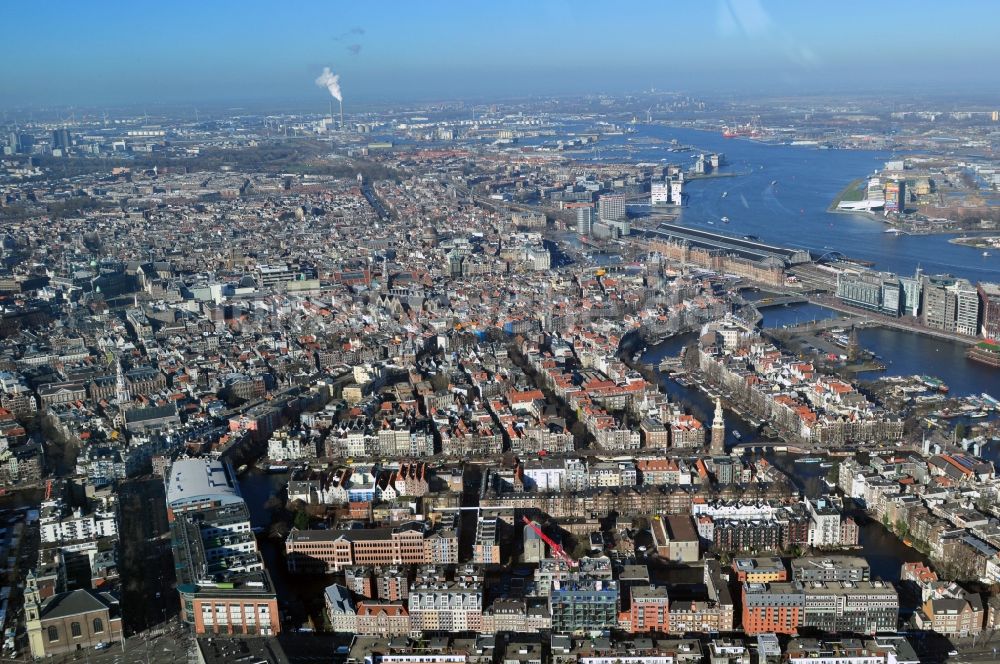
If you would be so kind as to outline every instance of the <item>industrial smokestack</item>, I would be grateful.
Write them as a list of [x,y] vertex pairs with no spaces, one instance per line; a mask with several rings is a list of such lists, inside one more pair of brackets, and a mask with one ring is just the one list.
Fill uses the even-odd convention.
[[345,127],[344,128],[344,123],[343,106],[342,99],[339,100],[340,116],[340,128],[341,132],[343,132]]
[[315,80],[316,85],[320,87],[325,87],[335,99],[342,102],[342,95],[339,83],[339,75],[333,74],[328,67],[324,67],[323,71],[319,77]]

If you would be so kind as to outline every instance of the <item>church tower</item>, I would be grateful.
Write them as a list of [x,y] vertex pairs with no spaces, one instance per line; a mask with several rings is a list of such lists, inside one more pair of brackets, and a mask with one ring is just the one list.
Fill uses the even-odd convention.
[[116,399],[120,407],[124,407],[131,399],[128,387],[121,364],[120,358],[116,358]]
[[711,439],[709,452],[713,455],[723,455],[725,452],[725,424],[721,400],[717,398],[715,412],[711,430]]

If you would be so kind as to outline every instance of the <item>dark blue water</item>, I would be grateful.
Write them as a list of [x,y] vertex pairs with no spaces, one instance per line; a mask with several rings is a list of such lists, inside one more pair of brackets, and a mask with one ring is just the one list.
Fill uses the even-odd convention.
[[[679,404],[684,410],[698,419],[708,428],[714,416],[715,403],[697,388],[686,388],[664,374],[660,374],[659,389],[669,395],[671,401]],[[664,357],[676,357],[686,345],[696,342],[698,336],[694,333],[675,336],[648,348],[641,358],[641,363],[657,365]],[[732,411],[725,410],[726,430],[726,445],[727,449],[741,442],[750,442],[756,438],[756,429],[750,425]],[[742,437],[738,439],[733,434],[734,429],[739,431]]]
[[873,379],[885,375],[902,375],[925,374],[941,378],[950,388],[949,396],[959,396],[977,395],[985,391],[1000,399],[1000,371],[967,359],[965,353],[968,347],[963,344],[938,339],[903,330],[884,328],[866,328],[858,331],[859,344],[881,357],[887,368],[886,372],[868,372],[858,375],[863,379]]
[[[870,175],[893,155],[888,152],[836,150],[763,144],[748,140],[723,138],[720,133],[678,128],[639,125],[631,138],[652,137],[698,147],[700,151],[725,153],[728,164],[721,171],[746,175],[692,181],[687,184],[688,204],[680,215],[680,223],[741,235],[754,234],[763,241],[809,249],[818,256],[833,249],[853,258],[875,262],[876,268],[911,275],[919,264],[926,273],[952,273],[978,282],[1000,279],[1000,256],[982,257],[982,250],[950,244],[947,240],[954,235],[900,236],[884,233],[886,226],[875,217],[826,212],[829,206],[842,189],[855,179]],[[601,153],[617,161],[689,164],[697,152],[669,152],[666,144],[652,146],[637,144],[624,136],[601,138]],[[719,222],[724,215],[731,220],[727,225]]]
[[759,310],[763,317],[762,325],[766,328],[777,328],[785,326],[792,326],[836,317],[841,315],[828,308],[808,303],[783,306],[766,307]]

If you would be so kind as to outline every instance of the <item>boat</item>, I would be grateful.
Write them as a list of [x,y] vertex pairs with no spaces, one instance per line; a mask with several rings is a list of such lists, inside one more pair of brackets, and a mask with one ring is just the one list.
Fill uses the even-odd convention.
[[824,463],[820,463],[820,467],[823,468],[831,468],[834,464],[830,462],[822,462]]
[[724,191],[721,196],[722,198],[726,198],[728,195],[728,191]]
[[723,216],[720,220],[724,223],[729,223],[729,219],[727,216]]
[[987,251],[983,251],[982,254],[982,256],[987,257],[989,257],[991,254]]
[[979,419],[987,417],[989,415],[985,411],[980,410],[971,412],[966,415],[971,419]]
[[794,463],[812,464],[821,462],[821,459],[813,457],[806,457],[808,458],[796,459]]
[[269,464],[267,467],[267,472],[272,473],[283,473],[289,471],[289,466],[286,464]]
[[777,180],[772,180],[770,183],[771,186],[773,186],[777,184]]
[[731,433],[738,440],[742,439],[742,435],[739,431],[734,429]]
[[237,473],[238,475],[242,475],[247,469],[248,468],[247,464],[242,464],[244,465],[240,465],[237,469]]

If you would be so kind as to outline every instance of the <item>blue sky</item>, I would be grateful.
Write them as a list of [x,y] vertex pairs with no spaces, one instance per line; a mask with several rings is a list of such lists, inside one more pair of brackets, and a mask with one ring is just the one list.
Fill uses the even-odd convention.
[[619,92],[647,88],[713,93],[864,91],[992,92],[998,84],[1000,1],[852,1],[691,0],[687,2],[453,1],[260,2],[255,0],[69,1],[9,0],[3,4],[4,36],[0,45],[0,106],[253,100],[308,101],[326,94],[312,83],[325,65],[340,74],[345,101],[504,97],[541,93]]

